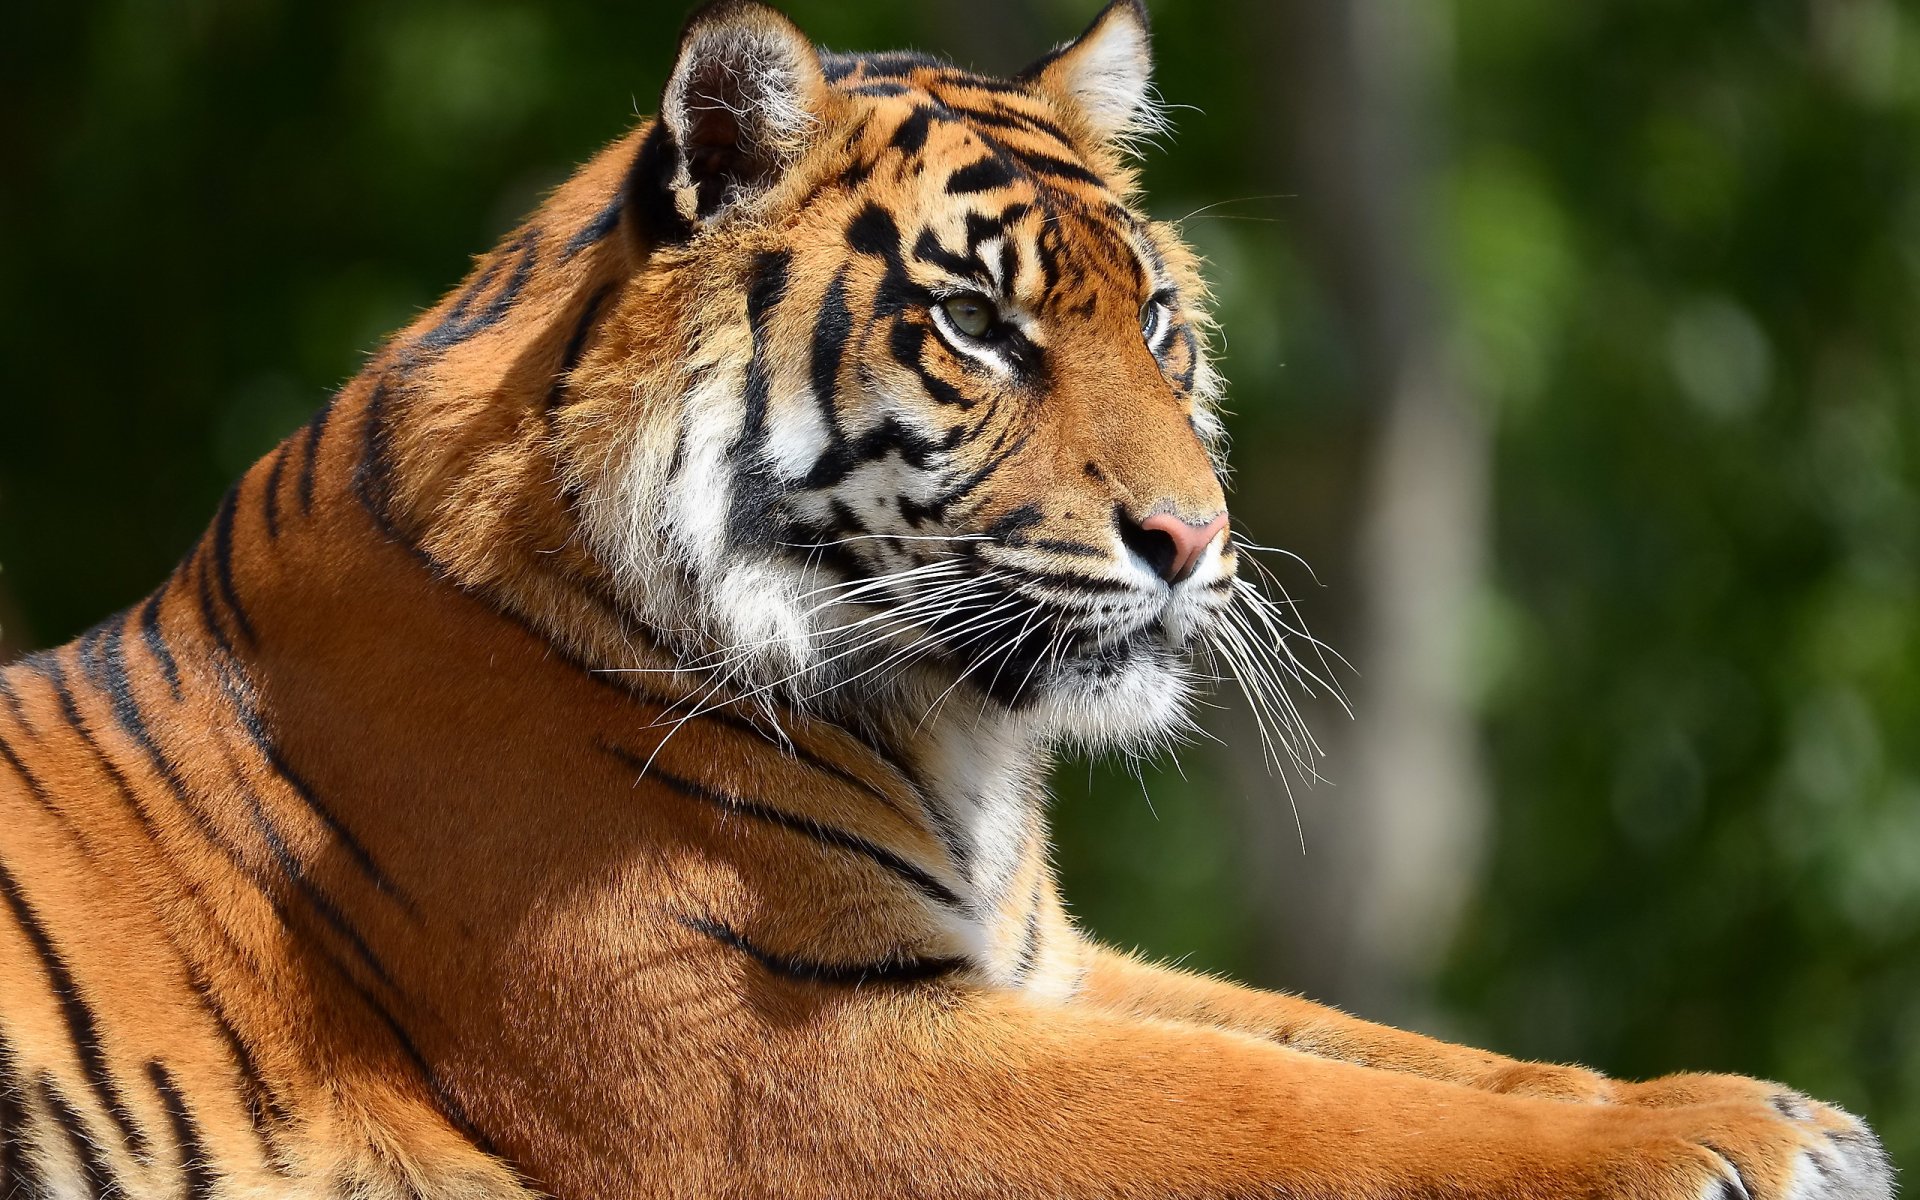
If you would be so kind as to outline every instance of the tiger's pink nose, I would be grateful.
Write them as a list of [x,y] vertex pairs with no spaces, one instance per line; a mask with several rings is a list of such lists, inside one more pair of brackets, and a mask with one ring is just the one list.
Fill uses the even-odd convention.
[[1197,525],[1171,513],[1157,513],[1137,522],[1122,510],[1117,513],[1122,542],[1130,551],[1167,583],[1176,584],[1186,579],[1200,562],[1213,541],[1228,526],[1228,514],[1224,511]]

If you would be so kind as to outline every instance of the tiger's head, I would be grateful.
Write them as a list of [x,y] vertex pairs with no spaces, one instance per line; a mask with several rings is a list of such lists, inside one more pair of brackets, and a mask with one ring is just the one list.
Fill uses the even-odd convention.
[[1138,210],[1128,148],[1156,126],[1146,12],[1136,0],[1114,0],[1083,34],[1010,81],[980,76],[916,54],[825,54],[781,14],[755,3],[725,0],[697,12],[684,31],[661,111],[628,178],[627,206],[644,256],[574,375],[600,401],[570,406],[558,430],[590,546],[645,622],[675,638],[681,663],[751,693],[914,718],[945,702],[1018,715],[1052,739],[1139,748],[1185,721],[1190,653],[1235,598],[1202,281],[1175,230]]

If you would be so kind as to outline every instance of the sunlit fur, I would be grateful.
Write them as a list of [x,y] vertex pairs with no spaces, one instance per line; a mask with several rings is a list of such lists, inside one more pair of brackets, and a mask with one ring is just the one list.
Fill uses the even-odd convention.
[[[1253,551],[1226,530],[1203,291],[1191,253],[1138,205],[1124,147],[1155,127],[1144,10],[1124,0],[1016,81],[987,80],[917,56],[822,57],[784,17],[737,0],[707,7],[686,27],[659,116],[596,156],[227,495],[206,534],[157,592],[73,642],[0,671],[0,1197],[375,1200],[933,1197],[1631,1197],[1884,1200],[1889,1176],[1870,1134],[1850,1117],[1759,1081],[1689,1075],[1638,1086],[1434,1042],[1290,999],[1148,965],[1096,945],[1070,922],[1049,861],[1045,780],[1062,745],[1141,751],[1180,731],[1197,670],[1223,668],[1240,680],[1278,762],[1312,763],[1292,696],[1325,675],[1315,644],[1242,567]],[[962,288],[999,308],[1010,334],[971,341],[944,303]]]

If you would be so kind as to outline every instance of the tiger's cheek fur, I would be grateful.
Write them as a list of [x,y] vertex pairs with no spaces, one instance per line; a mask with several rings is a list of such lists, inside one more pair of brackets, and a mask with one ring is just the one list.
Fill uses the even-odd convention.
[[755,361],[755,334],[737,314],[739,295],[712,281],[747,278],[754,268],[751,255],[719,253],[665,275],[656,285],[626,297],[613,322],[626,322],[624,336],[607,338],[575,373],[582,400],[569,409],[559,430],[570,475],[579,494],[582,533],[597,557],[606,564],[627,603],[663,628],[691,631],[710,645],[759,646],[770,670],[789,671],[801,665],[805,631],[793,621],[791,573],[748,545],[758,533],[731,502],[742,486],[742,431]]

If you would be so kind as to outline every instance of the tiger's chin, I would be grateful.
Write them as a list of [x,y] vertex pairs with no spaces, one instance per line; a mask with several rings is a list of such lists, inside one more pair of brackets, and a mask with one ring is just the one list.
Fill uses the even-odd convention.
[[1134,638],[1087,654],[1065,658],[1037,674],[1016,703],[1016,710],[1029,718],[1040,738],[1078,751],[1147,754],[1165,748],[1192,728],[1193,685],[1185,654],[1157,638]]

